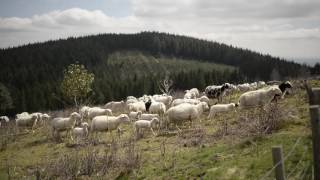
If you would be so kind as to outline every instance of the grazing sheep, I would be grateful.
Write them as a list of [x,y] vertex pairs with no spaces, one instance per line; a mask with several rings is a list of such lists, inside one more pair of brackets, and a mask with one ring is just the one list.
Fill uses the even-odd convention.
[[150,129],[154,136],[155,135],[156,135],[153,130],[153,128],[155,128],[159,123],[159,119],[155,117],[150,120],[152,121],[142,119],[135,122],[134,125],[137,136],[138,137],[140,133],[140,130],[145,129]]
[[87,111],[88,113],[88,117],[91,121],[91,119],[97,116],[104,115],[112,116],[113,114],[112,115],[112,110],[108,109],[104,109],[99,107],[91,107],[93,108],[89,108]]
[[129,117],[125,114],[122,114],[118,116],[98,116],[94,117],[91,124],[91,129],[89,129],[97,135],[98,132],[107,131],[109,131],[112,135],[112,131],[116,129],[120,130],[119,129],[118,126],[122,123],[129,123],[130,121]]
[[169,107],[171,103],[173,98],[171,97],[173,96],[162,95],[158,95],[160,96],[153,96],[153,98],[155,101],[164,103],[167,107]]
[[206,102],[200,102],[199,104],[195,105],[190,104],[186,103],[181,104],[177,106],[171,107],[165,114],[168,118],[168,123],[174,123],[178,129],[177,124],[188,120],[192,123],[192,121],[196,119],[200,119],[201,114],[205,111],[209,109],[209,108]]
[[238,86],[236,87],[240,90],[238,91],[245,92],[252,90],[251,86],[249,85],[251,84],[245,83],[243,84],[236,85]]
[[263,81],[258,81],[257,85],[259,89],[260,88],[261,88],[265,86],[267,84]]
[[81,122],[81,127],[74,127],[72,131],[72,136],[76,138],[77,144],[78,142],[79,141],[77,140],[82,139],[87,137],[89,132],[88,129],[89,126],[88,123],[84,122],[82,124]]
[[238,106],[234,103],[231,103],[227,104],[217,104],[210,107],[210,112],[207,118],[208,119],[212,119],[215,115],[217,113],[222,112],[226,112],[230,111],[235,110],[235,107]]
[[138,99],[136,97],[132,96],[128,96],[126,101],[126,105],[133,103],[138,102]]
[[34,114],[29,114],[26,112],[23,113],[15,115],[17,116],[16,121],[16,125],[17,127],[21,127],[26,126],[24,127],[28,127],[32,126],[32,131],[36,125],[36,124],[38,120],[38,115]]
[[132,103],[128,105],[129,112],[133,111],[138,112],[138,111],[145,112],[146,112],[146,107],[144,102],[140,101],[138,102]]
[[187,94],[184,95],[184,99],[194,99],[198,97],[199,95],[199,90],[197,88],[193,88],[189,90],[186,90],[185,93]]
[[207,86],[205,90],[205,94],[208,98],[215,99],[215,98],[220,102],[222,101],[222,97],[226,95],[227,90],[231,88],[231,85],[228,83],[226,83],[220,86],[213,85],[211,86]]
[[165,113],[166,109],[166,108],[165,104],[161,102],[157,102],[153,100],[152,101],[152,102],[149,108],[149,112],[153,114],[157,114],[162,115]]
[[69,134],[72,140],[72,135],[71,137],[70,132],[74,127],[77,121],[81,119],[81,115],[76,112],[72,112],[74,113],[71,113],[70,117],[65,118],[61,117],[59,117],[55,118],[50,121],[50,124],[52,128],[52,133],[53,137],[55,137],[55,133],[58,133],[58,136],[60,131],[67,131],[67,137]]
[[269,88],[252,91],[247,92],[241,95],[239,99],[239,106],[242,108],[252,107],[259,106],[263,106],[270,103],[272,99],[273,99],[275,95],[281,95],[282,93],[280,89],[274,86]]
[[281,98],[285,97],[284,96],[288,91],[290,89],[293,87],[290,81],[287,81],[282,83],[278,86],[282,93],[282,94]]
[[171,105],[172,107],[175,106],[185,103],[191,104],[195,105],[200,103],[200,100],[196,99],[177,99],[173,100],[173,101]]
[[210,99],[206,96],[202,96],[199,98],[196,99],[199,100],[201,102],[206,102],[208,105],[210,103]]
[[127,106],[125,102],[123,101],[115,102],[117,101],[112,101],[108,103],[104,106],[104,108],[109,109],[113,110],[111,111],[114,112],[123,112],[125,111]]
[[131,121],[135,121],[139,119],[140,119],[142,112],[140,111],[136,112],[130,112],[128,115],[131,120]]

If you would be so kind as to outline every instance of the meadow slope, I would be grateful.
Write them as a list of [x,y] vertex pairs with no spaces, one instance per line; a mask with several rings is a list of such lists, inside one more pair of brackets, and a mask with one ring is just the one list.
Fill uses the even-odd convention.
[[[62,179],[70,178],[87,179],[183,179],[187,177],[191,179],[203,177],[205,179],[262,179],[273,179],[275,174],[267,172],[273,167],[271,152],[272,146],[282,145],[285,157],[289,154],[285,161],[286,176],[290,179],[311,179],[311,133],[309,120],[308,99],[305,90],[296,83],[293,93],[266,110],[260,109],[240,110],[236,112],[220,114],[212,120],[206,120],[207,112],[203,115],[201,122],[196,122],[194,127],[188,128],[189,124],[185,124],[180,134],[174,128],[169,132],[161,131],[155,138],[150,132],[146,132],[142,138],[136,139],[133,135],[132,127],[128,124],[121,126],[123,133],[120,138],[114,132],[112,139],[110,133],[99,133],[100,140],[89,140],[78,145],[66,138],[61,142],[57,142],[52,139],[49,128],[45,125],[39,126],[34,133],[23,131],[18,132],[12,127],[2,128],[0,146],[0,179],[19,179],[41,177],[45,179],[51,177]],[[241,94],[235,94],[225,98],[224,102],[235,102]],[[49,112],[55,115],[64,115],[72,111],[72,109],[58,112]],[[312,87],[320,87],[320,81],[310,81]]]

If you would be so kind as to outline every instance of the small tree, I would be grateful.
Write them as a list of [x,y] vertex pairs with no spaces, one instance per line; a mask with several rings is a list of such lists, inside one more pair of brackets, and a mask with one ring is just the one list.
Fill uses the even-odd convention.
[[161,92],[164,93],[168,94],[169,95],[171,94],[173,85],[173,82],[170,78],[169,80],[169,76],[167,73],[164,80],[159,81],[158,86]]
[[78,100],[80,100],[88,95],[88,93],[92,91],[92,90],[91,86],[94,80],[94,74],[89,72],[88,71],[84,66],[85,65],[75,64],[70,64],[64,71],[64,78],[61,85],[61,89],[63,94],[67,99],[72,100],[73,100],[76,106],[78,106]]

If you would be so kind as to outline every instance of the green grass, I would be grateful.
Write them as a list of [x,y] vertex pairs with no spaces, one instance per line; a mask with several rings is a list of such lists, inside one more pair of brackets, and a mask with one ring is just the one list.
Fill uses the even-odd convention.
[[[283,122],[278,130],[274,130],[271,134],[258,136],[240,137],[228,135],[221,138],[214,138],[213,134],[217,131],[217,127],[225,118],[232,125],[236,125],[239,117],[243,112],[236,112],[218,115],[214,120],[206,120],[204,115],[201,123],[197,122],[197,127],[203,129],[200,133],[202,140],[199,144],[191,144],[194,137],[193,131],[188,131],[184,128],[183,135],[166,135],[154,137],[151,133],[146,133],[143,138],[136,141],[136,146],[141,155],[141,166],[128,174],[124,174],[119,171],[113,172],[108,178],[131,179],[198,179],[202,177],[206,179],[260,179],[273,167],[271,151],[272,146],[281,145],[285,156],[289,153],[296,142],[300,139],[295,149],[285,162],[285,167],[287,176],[293,170],[295,170],[288,179],[300,179],[303,174],[303,169],[307,167],[311,164],[311,136],[307,98],[304,90],[298,89],[292,94],[280,102],[280,108],[290,110],[289,116],[282,118]],[[5,149],[0,152],[0,179],[7,179],[6,168],[7,158],[12,176],[18,179],[31,177],[32,173],[27,172],[34,167],[41,167],[50,162],[56,160],[63,155],[77,152],[84,153],[88,146],[83,146],[76,148],[67,146],[72,142],[66,139],[61,143],[57,143],[46,137],[50,134],[46,128],[40,128],[33,134],[30,133],[25,135],[17,136],[13,142],[12,138]],[[131,136],[132,130],[130,125],[122,125],[121,127],[125,131],[121,139],[126,140]],[[111,142],[110,133],[101,133],[99,136],[104,142]],[[107,148],[105,144],[90,146],[95,150],[102,152]],[[311,170],[309,166],[305,179],[311,179]],[[319,81],[312,81],[312,87],[320,86]],[[233,102],[238,98],[240,93],[229,99]],[[273,172],[265,179],[274,179]]]

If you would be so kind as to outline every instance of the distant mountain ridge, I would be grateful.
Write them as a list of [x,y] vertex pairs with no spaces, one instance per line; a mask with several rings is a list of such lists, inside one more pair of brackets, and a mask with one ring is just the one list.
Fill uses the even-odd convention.
[[[289,77],[297,77],[302,68],[300,64],[242,49],[219,43],[184,36],[153,32],[143,32],[135,34],[104,34],[37,43],[18,47],[0,50],[0,82],[8,88],[14,101],[14,108],[11,112],[31,111],[62,108],[66,105],[61,97],[60,86],[63,69],[68,65],[76,62],[84,65],[95,74],[94,92],[91,96],[94,102],[103,103],[112,100],[121,99],[128,95],[139,95],[145,93],[158,93],[157,82],[167,74],[176,81],[175,88],[180,89],[192,87],[202,88],[207,84],[218,84],[224,82],[236,82],[258,80],[268,80],[272,72],[277,71],[282,78]],[[143,67],[138,61],[142,59],[146,59],[145,64],[154,65],[158,60],[168,72],[149,70],[144,75],[134,70]],[[129,67],[126,72],[121,73],[122,79],[115,81],[119,76],[122,67]]]

